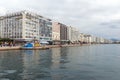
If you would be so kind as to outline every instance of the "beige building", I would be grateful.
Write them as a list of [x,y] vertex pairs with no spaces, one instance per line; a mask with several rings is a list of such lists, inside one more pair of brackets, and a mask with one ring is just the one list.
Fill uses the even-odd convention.
[[52,29],[53,27],[52,34],[53,32],[52,37],[52,39],[55,40],[67,40],[67,26],[64,24],[57,22],[53,22]]
[[67,29],[68,26],[67,26],[64,24],[57,22],[53,22],[52,27],[53,28],[52,31],[52,36],[53,44],[66,44],[68,40],[68,36]]
[[53,22],[52,25],[52,40],[60,40],[60,26],[58,22]]
[[82,33],[80,33],[80,39],[79,39],[81,43],[83,43],[85,39],[84,34]]

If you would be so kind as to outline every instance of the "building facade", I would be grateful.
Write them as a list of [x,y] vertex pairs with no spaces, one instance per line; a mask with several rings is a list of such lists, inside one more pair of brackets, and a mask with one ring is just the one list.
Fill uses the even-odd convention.
[[65,41],[69,39],[68,38],[67,35],[68,37],[67,32],[67,26],[65,24],[59,23],[58,23],[60,26],[60,40],[61,40]]
[[4,20],[2,16],[0,18],[0,38],[3,38],[3,32]]
[[68,28],[66,27],[69,27],[64,24],[57,22],[53,22],[52,27],[52,36],[53,44],[66,44],[68,40],[68,31],[67,33],[68,29],[67,31]]
[[4,15],[6,16],[1,16],[0,19],[1,36],[3,38],[9,38],[21,40],[25,40],[28,41],[34,39],[34,38],[39,39],[44,38],[48,40],[51,40],[52,38],[52,23],[50,19],[44,18],[44,17],[37,14],[35,14],[30,12],[24,11],[22,11],[20,12],[8,14]]
[[52,40],[60,40],[60,26],[58,22],[53,22],[52,25]]
[[69,40],[73,43],[79,42],[80,40],[80,33],[78,29],[74,27],[69,26],[68,29],[68,40]]

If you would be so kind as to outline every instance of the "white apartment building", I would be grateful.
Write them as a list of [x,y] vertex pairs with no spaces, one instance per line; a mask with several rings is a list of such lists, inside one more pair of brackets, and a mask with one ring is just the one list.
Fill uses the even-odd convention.
[[27,11],[22,11],[20,12],[7,14],[3,16],[0,17],[0,31],[1,29],[0,37],[5,38],[9,38],[21,40],[25,40],[28,41],[34,39],[34,38],[39,39],[44,39],[42,38],[49,40],[51,40],[52,36],[52,24],[51,20],[37,14],[32,13]]
[[82,44],[85,40],[84,34],[82,33],[80,33],[80,42],[82,42]]
[[69,26],[68,29],[67,33],[68,31],[68,40],[72,41],[73,42],[79,41],[80,39],[80,33],[78,29],[74,27]]
[[92,36],[87,34],[84,34],[84,42],[87,43],[91,43],[92,41]]
[[2,15],[0,18],[0,38],[4,37],[3,36],[2,33],[3,33],[2,29],[3,31],[2,27],[3,29],[4,21]]

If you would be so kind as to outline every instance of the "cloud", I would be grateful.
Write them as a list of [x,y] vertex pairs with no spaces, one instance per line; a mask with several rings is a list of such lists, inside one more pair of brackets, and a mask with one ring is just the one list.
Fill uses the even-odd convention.
[[[120,17],[120,0],[3,0],[1,1],[0,2],[0,14],[5,14],[5,12],[12,12],[22,10],[28,10],[39,13],[40,14],[46,17],[53,19],[54,21],[58,21],[64,23],[64,24],[74,26],[79,28],[81,32],[89,33],[103,36],[106,35],[110,37],[115,37],[116,35],[119,39],[120,37],[118,34],[115,33],[119,33],[119,23],[113,22],[115,21],[119,21]],[[113,34],[109,34],[106,32],[111,31],[112,33]],[[7,4],[8,3],[10,4]]]
[[120,29],[120,20],[115,20],[108,22],[100,23],[100,25],[111,29]]
[[1,16],[5,14],[6,13],[6,9],[4,7],[0,7],[0,14]]

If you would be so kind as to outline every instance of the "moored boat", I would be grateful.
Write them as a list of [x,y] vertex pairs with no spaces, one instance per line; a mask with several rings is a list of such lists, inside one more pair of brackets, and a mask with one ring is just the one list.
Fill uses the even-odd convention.
[[50,48],[44,46],[40,46],[40,43],[36,41],[34,43],[30,43],[30,42],[25,44],[25,45],[20,48],[23,50],[38,50],[41,49],[39,50],[48,49]]

